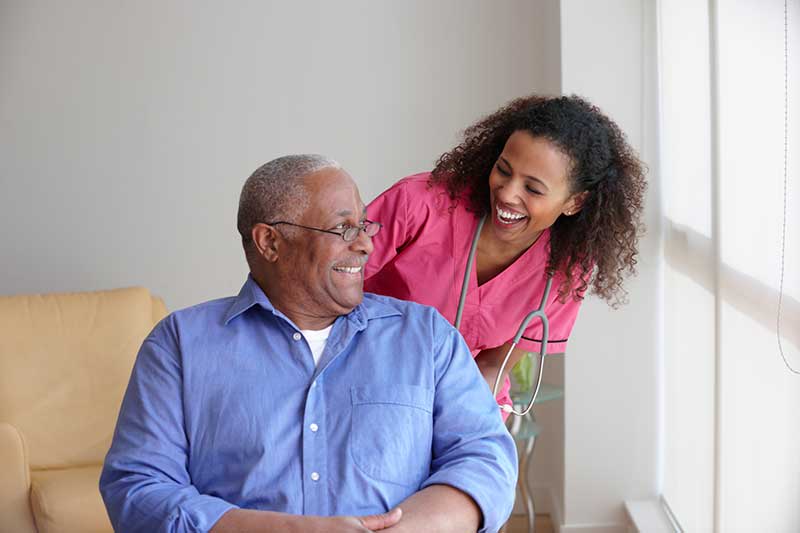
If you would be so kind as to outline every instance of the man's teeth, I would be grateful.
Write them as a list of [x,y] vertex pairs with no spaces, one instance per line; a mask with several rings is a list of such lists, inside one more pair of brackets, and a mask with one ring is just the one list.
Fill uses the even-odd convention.
[[496,208],[498,216],[501,222],[512,223],[525,218],[525,215],[509,212],[498,207]]
[[335,271],[347,273],[352,274],[360,273],[362,269],[361,265],[356,267],[334,267]]

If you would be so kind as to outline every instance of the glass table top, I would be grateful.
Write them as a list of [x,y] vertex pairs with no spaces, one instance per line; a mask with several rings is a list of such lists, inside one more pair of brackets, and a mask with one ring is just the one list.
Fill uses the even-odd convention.
[[[542,429],[540,425],[536,422],[532,410],[526,415],[522,417],[514,415],[509,416],[506,424],[513,438],[518,441],[525,441],[534,438],[539,435]],[[542,383],[539,393],[534,403],[539,404],[544,402],[558,399],[564,396],[563,387]],[[516,409],[521,411],[526,408],[531,397],[532,390],[516,391],[512,390],[510,395]]]

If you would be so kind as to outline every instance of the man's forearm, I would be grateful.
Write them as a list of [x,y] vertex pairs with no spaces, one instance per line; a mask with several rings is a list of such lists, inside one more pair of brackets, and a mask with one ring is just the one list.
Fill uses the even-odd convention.
[[224,514],[217,522],[212,529],[210,533],[240,533],[257,532],[280,531],[291,531],[294,524],[292,520],[293,516],[289,514],[265,511],[259,511],[240,509],[232,509]]
[[233,509],[223,515],[211,529],[211,533],[324,533],[368,533],[372,531],[379,531],[396,524],[403,514],[397,509],[387,513],[358,517],[352,516],[335,516],[331,517],[294,515],[268,511]]
[[447,485],[432,485],[414,494],[398,505],[403,511],[402,519],[394,526],[383,531],[387,533],[428,533],[464,533],[477,531],[482,521],[482,514],[477,504],[470,496],[459,490]]

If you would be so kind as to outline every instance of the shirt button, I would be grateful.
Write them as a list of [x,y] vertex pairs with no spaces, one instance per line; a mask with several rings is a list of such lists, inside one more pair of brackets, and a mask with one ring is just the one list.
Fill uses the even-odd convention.
[[315,423],[311,423],[309,427],[312,432],[314,432],[318,431],[318,425]]
[[319,473],[315,472],[312,472],[311,474],[311,478],[313,481],[317,481],[321,478],[320,477]]
[[302,337],[302,336],[299,332],[295,332],[293,335],[293,339],[296,341],[299,341]]

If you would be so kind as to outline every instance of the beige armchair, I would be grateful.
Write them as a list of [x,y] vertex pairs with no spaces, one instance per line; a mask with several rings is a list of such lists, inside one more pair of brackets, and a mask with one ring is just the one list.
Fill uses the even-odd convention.
[[167,313],[163,301],[153,296],[144,287],[97,292],[0,297],[0,533],[84,533],[112,531],[98,488],[101,466],[109,446],[121,402],[139,346],[151,329]]

